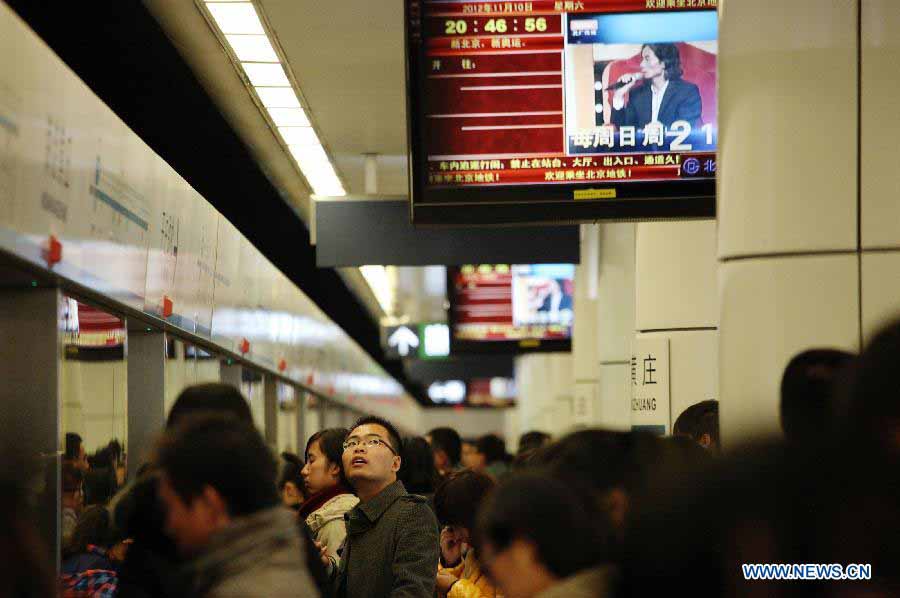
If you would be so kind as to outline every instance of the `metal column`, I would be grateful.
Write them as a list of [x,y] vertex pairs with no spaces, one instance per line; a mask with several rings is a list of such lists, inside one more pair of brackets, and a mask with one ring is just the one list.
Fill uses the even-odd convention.
[[297,439],[297,452],[305,461],[305,455],[303,455],[307,438],[306,426],[305,403],[307,399],[305,390],[299,388],[295,388],[296,400],[296,411],[295,415],[296,419]]
[[278,380],[272,376],[268,374],[264,376],[264,402],[265,424],[265,441],[271,446],[277,447],[278,443]]
[[166,340],[164,332],[143,332],[129,331],[127,362],[128,437],[127,448],[129,454],[128,465],[129,478],[134,479],[138,468],[150,458],[153,445],[165,424],[165,407],[164,403],[165,389]]
[[[0,293],[0,376],[4,383],[0,387],[0,441],[6,460],[18,454],[29,461],[30,468],[46,481],[38,513],[38,523],[50,552],[50,562],[55,564],[55,572],[59,571],[60,535],[60,500],[61,432],[60,365],[61,351],[59,331],[59,318],[62,301],[59,289],[0,290]],[[29,470],[9,473],[24,476]]]
[[220,362],[220,380],[222,383],[229,384],[242,391],[242,366],[238,363],[229,363],[231,360]]
[[328,401],[318,396],[319,412],[319,430],[323,430],[329,428],[328,421],[328,413],[330,410],[330,406]]

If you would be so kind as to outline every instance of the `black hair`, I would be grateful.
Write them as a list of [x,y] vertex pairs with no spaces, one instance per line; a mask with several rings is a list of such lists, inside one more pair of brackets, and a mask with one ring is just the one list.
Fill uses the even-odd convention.
[[785,368],[780,387],[780,412],[782,428],[788,441],[816,442],[822,439],[832,426],[832,417],[833,401],[840,376],[854,358],[851,353],[835,349],[814,349],[804,351],[794,356]]
[[663,465],[663,455],[659,439],[648,434],[635,432],[617,432],[594,429],[573,432],[536,451],[527,466],[564,483],[568,493],[581,498],[591,517],[584,525],[591,526],[596,554],[608,560],[616,558],[621,550],[621,524],[613,515],[609,500],[615,490],[622,491],[629,498],[645,485],[655,469]]
[[672,43],[646,43],[641,48],[648,48],[653,52],[660,62],[665,63],[665,70],[666,80],[678,80],[682,78],[683,74],[680,57],[680,53],[676,45]]
[[401,465],[397,475],[408,492],[413,494],[430,495],[434,493],[440,477],[434,463],[432,448],[424,438],[416,436],[406,438],[403,442]]
[[325,456],[329,463],[339,466],[339,480],[342,485],[349,486],[349,482],[346,478],[343,465],[343,443],[349,433],[346,428],[331,428],[316,432],[308,440],[304,454],[307,461],[309,460],[309,452],[310,448],[314,443],[318,442],[320,452]]
[[537,449],[545,445],[552,437],[548,434],[543,432],[532,430],[521,435],[518,442],[517,455],[533,449]]
[[165,532],[166,515],[165,508],[157,496],[159,480],[159,471],[151,470],[140,476],[136,480],[115,504],[113,515],[115,525],[136,542],[136,546],[154,553],[173,557],[178,553],[172,540]]
[[449,427],[441,427],[432,429],[427,435],[431,437],[431,445],[436,450],[443,450],[449,459],[451,466],[455,467],[459,465],[461,458],[462,441],[457,431]]
[[672,430],[675,435],[686,435],[699,442],[704,434],[708,434],[714,448],[719,449],[719,422],[718,401],[712,400],[707,400],[692,405],[683,411],[676,420]]
[[84,473],[79,469],[70,463],[63,463],[61,470],[61,488],[62,492],[74,492],[83,487],[84,477]]
[[877,333],[867,345],[853,366],[841,397],[840,412],[845,429],[839,431],[850,437],[846,443],[868,453],[867,457],[884,457],[897,460],[897,428],[900,424],[900,384],[895,374],[900,348],[900,320],[895,320]]
[[599,557],[590,515],[582,500],[561,481],[542,473],[524,472],[509,477],[487,496],[478,514],[474,540],[475,551],[482,555],[484,543],[490,543],[495,551],[502,551],[518,539],[530,540],[535,544],[538,559],[555,577],[564,578],[599,563]]
[[79,434],[70,432],[65,434],[65,459],[70,460],[77,460],[80,455],[80,448],[83,442],[82,438]]
[[384,427],[388,433],[388,441],[396,455],[400,455],[402,450],[402,442],[400,434],[393,425],[387,420],[377,416],[370,415],[359,418],[348,431],[348,436],[357,428],[363,425],[378,425]]
[[281,457],[283,461],[277,484],[277,488],[282,491],[288,482],[293,483],[295,487],[302,492],[304,487],[301,472],[304,466],[304,462],[301,458],[294,454],[289,452],[282,452]]
[[484,499],[495,486],[494,480],[488,475],[470,470],[464,470],[449,475],[438,486],[434,496],[434,504],[436,516],[442,525],[461,526],[473,533],[478,510]]
[[[622,584],[616,595],[625,597],[658,595],[689,584],[694,595],[709,596],[739,595],[748,587],[739,563],[871,563],[873,576],[867,584],[876,594],[895,595],[898,580],[896,564],[900,554],[895,538],[900,534],[900,520],[897,516],[898,472],[850,450],[842,438],[829,438],[818,446],[773,444],[745,447],[722,460],[710,459],[708,467],[691,480],[670,478],[648,489],[626,535],[626,549],[621,565]],[[759,590],[765,595],[817,596],[828,593],[829,582],[810,583],[802,588],[760,581]]]
[[113,461],[117,464],[120,462],[124,451],[121,443],[116,439],[112,439],[106,447]]
[[222,413],[230,413],[240,420],[251,423],[253,422],[252,415],[248,404],[238,389],[231,385],[220,383],[207,383],[187,387],[178,396],[169,413],[166,424],[166,428],[171,428],[187,415],[202,411],[212,411]]
[[99,449],[92,455],[88,456],[88,461],[92,468],[104,468],[111,469],[113,466],[113,455],[107,446],[103,448]]
[[504,441],[497,434],[487,434],[477,439],[475,445],[478,452],[485,456],[486,465],[499,461],[506,462],[512,461],[511,457],[507,454]]
[[85,504],[90,505],[105,505],[115,494],[117,490],[117,484],[116,473],[113,468],[106,466],[100,467],[95,465],[91,470],[85,473],[84,478],[84,492]]
[[206,486],[211,486],[221,495],[231,516],[247,515],[278,504],[276,489],[276,464],[264,440],[252,424],[229,414],[200,413],[182,418],[174,428],[166,432],[157,447],[157,462],[174,490],[184,502],[188,503],[201,494]]

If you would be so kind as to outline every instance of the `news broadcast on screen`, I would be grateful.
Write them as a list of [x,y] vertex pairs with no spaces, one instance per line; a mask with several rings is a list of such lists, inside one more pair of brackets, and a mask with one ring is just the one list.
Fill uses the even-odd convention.
[[492,345],[494,350],[518,352],[524,349],[538,349],[561,348],[570,341],[574,322],[574,288],[575,266],[571,264],[535,264],[531,265],[477,264],[448,269],[450,307],[451,339],[456,351],[464,352],[468,349],[477,352]]
[[[441,0],[408,0],[411,95],[411,145],[413,173],[413,215],[418,205],[464,202],[550,202],[564,200],[667,200],[712,198],[715,190],[717,132],[716,109],[718,25],[716,0],[609,0],[505,2],[480,2]],[[658,204],[670,210],[675,204]]]

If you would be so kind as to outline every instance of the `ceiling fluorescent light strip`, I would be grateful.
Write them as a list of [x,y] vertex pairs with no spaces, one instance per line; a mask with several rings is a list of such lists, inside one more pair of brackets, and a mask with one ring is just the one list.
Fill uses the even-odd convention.
[[205,9],[235,61],[242,69],[270,122],[315,194],[325,196],[344,196],[346,192],[330,158],[322,145],[312,124],[300,101],[300,95],[290,79],[286,68],[279,58],[273,39],[254,3],[246,0],[197,0]]

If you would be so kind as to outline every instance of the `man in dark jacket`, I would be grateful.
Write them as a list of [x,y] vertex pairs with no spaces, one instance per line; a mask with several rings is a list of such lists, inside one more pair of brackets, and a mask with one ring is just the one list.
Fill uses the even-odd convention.
[[166,511],[166,528],[183,555],[191,559],[188,565],[193,581],[191,596],[209,598],[307,596],[316,598],[319,594],[306,567],[302,537],[295,521],[295,514],[282,506],[276,492],[276,464],[263,439],[253,426],[232,416],[199,414],[188,417],[165,434],[158,447],[157,460],[161,473],[158,492]]
[[435,590],[435,577],[439,556],[439,530],[435,516],[423,497],[408,494],[397,476],[401,461],[399,454],[401,444],[399,434],[389,422],[376,417],[364,417],[351,429],[344,443],[343,464],[346,475],[362,502],[346,514],[347,536],[342,550],[339,570],[334,572],[336,595],[341,598],[433,598]]

